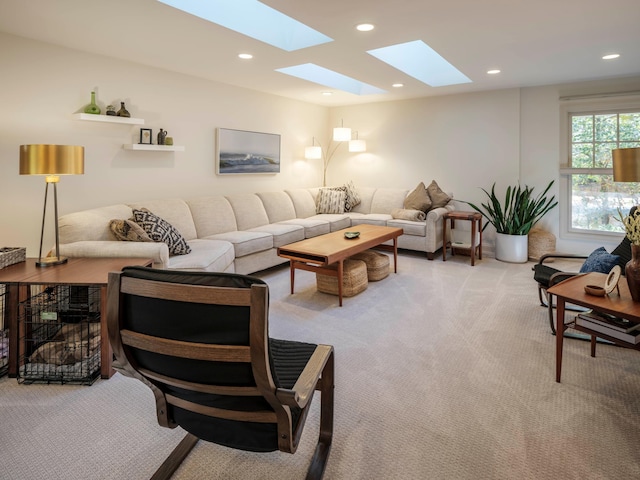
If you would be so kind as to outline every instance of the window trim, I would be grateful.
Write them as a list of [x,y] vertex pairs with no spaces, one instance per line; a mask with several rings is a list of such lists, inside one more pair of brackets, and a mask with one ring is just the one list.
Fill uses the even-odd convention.
[[571,212],[571,175],[585,173],[606,174],[613,175],[613,168],[570,168],[571,156],[571,114],[585,114],[622,113],[640,110],[640,92],[631,92],[623,94],[607,94],[588,96],[560,97],[560,146],[559,169],[559,235],[561,239],[606,242],[616,243],[623,233],[590,231],[586,232],[572,228],[570,224]]

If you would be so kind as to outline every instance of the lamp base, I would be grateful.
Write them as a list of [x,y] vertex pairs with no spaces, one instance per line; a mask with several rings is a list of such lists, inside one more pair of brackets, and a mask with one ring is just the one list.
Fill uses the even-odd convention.
[[59,265],[67,263],[68,259],[67,257],[63,257],[57,256],[59,257],[49,257],[41,258],[36,262],[36,266],[41,267],[45,267]]

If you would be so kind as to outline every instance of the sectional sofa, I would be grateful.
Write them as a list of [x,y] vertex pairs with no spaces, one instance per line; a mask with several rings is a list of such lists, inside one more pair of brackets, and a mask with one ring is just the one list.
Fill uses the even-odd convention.
[[[320,188],[295,189],[273,192],[196,197],[189,199],[170,198],[153,200],[131,204],[118,204],[67,214],[59,218],[60,254],[69,257],[106,257],[110,256],[152,258],[154,267],[167,269],[196,270],[249,274],[286,262],[283,258],[276,256],[278,247],[308,238],[361,224],[387,225],[402,228],[404,232],[398,239],[399,248],[423,252],[431,259],[436,251],[442,247],[443,214],[455,209],[453,200],[443,207],[433,209],[428,212],[424,221],[403,220],[391,214],[401,208],[410,190],[361,187],[357,189],[361,202],[348,213],[316,213],[316,201]],[[168,245],[160,242],[119,241],[108,226],[112,219],[130,219],[134,209],[147,209],[176,228],[190,247],[190,253],[182,255],[170,255]]]

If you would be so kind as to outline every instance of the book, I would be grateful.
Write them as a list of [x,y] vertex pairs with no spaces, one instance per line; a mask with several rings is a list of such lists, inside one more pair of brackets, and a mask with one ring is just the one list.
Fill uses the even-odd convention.
[[622,332],[627,333],[640,328],[640,323],[630,321],[630,320],[604,313],[591,310],[578,314],[589,321],[601,323],[611,328]]
[[640,343],[640,328],[627,333],[611,328],[598,322],[593,322],[579,314],[576,319],[576,324],[594,331],[605,334],[611,337],[619,339],[632,344],[636,344]]

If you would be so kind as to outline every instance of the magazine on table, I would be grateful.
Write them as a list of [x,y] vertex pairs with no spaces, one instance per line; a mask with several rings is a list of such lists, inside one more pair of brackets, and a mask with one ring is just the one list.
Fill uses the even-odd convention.
[[640,329],[636,329],[629,332],[625,332],[614,329],[598,321],[592,321],[588,318],[581,315],[576,316],[576,324],[589,329],[624,341],[635,345],[636,344],[640,343]]
[[640,323],[635,322],[619,317],[597,311],[589,310],[578,315],[592,322],[600,323],[607,327],[624,333],[628,333],[637,329],[640,329]]

